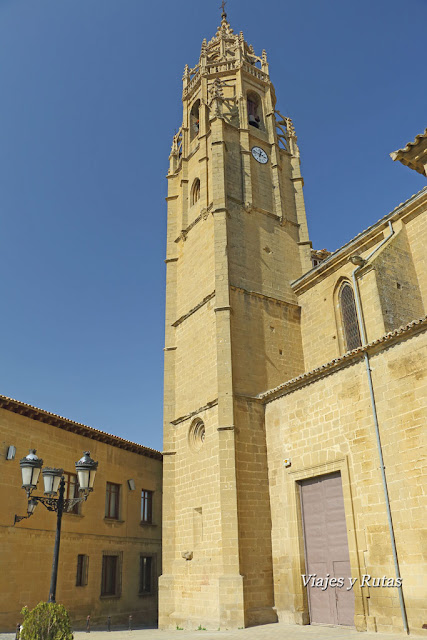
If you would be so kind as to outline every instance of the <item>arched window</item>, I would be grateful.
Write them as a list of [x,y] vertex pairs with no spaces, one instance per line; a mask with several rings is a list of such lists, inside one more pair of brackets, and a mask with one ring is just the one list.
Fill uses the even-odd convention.
[[349,351],[361,346],[361,340],[358,320],[354,296],[353,290],[349,283],[344,283],[341,288],[339,294],[339,301],[341,312],[343,328],[346,350]]
[[200,104],[200,100],[196,100],[191,109],[190,114],[190,140],[192,140],[198,136],[199,130],[199,118]]
[[260,100],[259,96],[253,92],[249,92],[247,95],[247,103],[248,119],[249,125],[259,129],[261,124],[261,118],[262,112]]
[[194,205],[200,198],[200,179],[196,178],[193,183],[191,190],[191,205]]

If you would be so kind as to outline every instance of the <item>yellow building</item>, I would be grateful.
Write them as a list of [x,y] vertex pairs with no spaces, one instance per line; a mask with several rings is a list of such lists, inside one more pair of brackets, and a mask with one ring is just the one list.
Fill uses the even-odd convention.
[[[63,514],[56,599],[69,610],[75,628],[85,627],[87,616],[91,615],[91,624],[107,626],[107,616],[111,616],[111,625],[127,623],[131,614],[133,624],[155,624],[157,619],[157,578],[161,570],[161,509],[162,455],[156,451],[0,395],[0,553],[2,570],[0,576],[0,630],[15,630],[23,606],[34,607],[39,601],[48,599],[57,516],[39,504],[31,517],[14,524],[14,514],[25,517],[27,510],[26,494],[22,487],[19,459],[26,456],[33,447],[46,466],[64,468],[66,483],[66,499],[78,496],[74,464],[86,449],[99,464],[93,491],[86,502],[74,506],[71,512]],[[39,486],[33,495],[43,495],[43,482],[40,475]]]
[[[210,42],[203,41],[199,60],[194,68],[185,67],[183,82],[183,124],[173,141],[168,178],[168,207],[164,427],[163,572],[159,580],[159,619],[161,628],[235,628],[270,622],[339,624],[386,631],[408,629],[419,634],[427,618],[425,585],[422,581],[422,429],[426,420],[426,233],[427,187],[336,252],[312,252],[307,230],[297,138],[291,120],[278,112],[265,51],[258,57],[241,32],[235,35],[223,11],[220,28]],[[419,163],[426,137],[419,136],[396,158]]]

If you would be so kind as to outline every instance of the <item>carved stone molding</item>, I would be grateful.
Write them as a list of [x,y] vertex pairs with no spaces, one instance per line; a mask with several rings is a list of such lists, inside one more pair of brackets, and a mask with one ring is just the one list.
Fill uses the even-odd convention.
[[176,327],[197,311],[203,306],[211,300],[215,295],[215,290],[209,294],[201,301],[191,309],[185,314],[183,315],[174,322],[172,324],[173,327]]
[[205,405],[193,411],[170,422],[171,425],[176,426],[185,421],[200,413],[210,409],[218,404],[218,398],[216,398]]

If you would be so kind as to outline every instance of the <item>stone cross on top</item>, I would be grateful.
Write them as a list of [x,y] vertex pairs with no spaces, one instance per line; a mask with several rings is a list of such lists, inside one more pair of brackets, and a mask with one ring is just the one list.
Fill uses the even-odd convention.
[[222,17],[226,17],[227,15],[225,11],[226,1],[227,0],[222,0],[221,6],[222,12]]

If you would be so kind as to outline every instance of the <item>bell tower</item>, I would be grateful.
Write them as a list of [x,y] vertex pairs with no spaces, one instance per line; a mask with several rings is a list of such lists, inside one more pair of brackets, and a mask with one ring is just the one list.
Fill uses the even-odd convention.
[[235,628],[275,621],[271,550],[271,524],[263,405],[257,401],[257,395],[304,371],[300,329],[300,311],[290,283],[312,267],[304,204],[299,152],[292,122],[276,110],[275,90],[270,80],[266,51],[259,57],[241,34],[234,34],[223,8],[221,24],[212,40],[203,41],[199,60],[194,68],[185,67],[183,79],[183,123],[173,140],[168,177],[168,196],[164,424],[163,570],[159,583],[160,628]]

